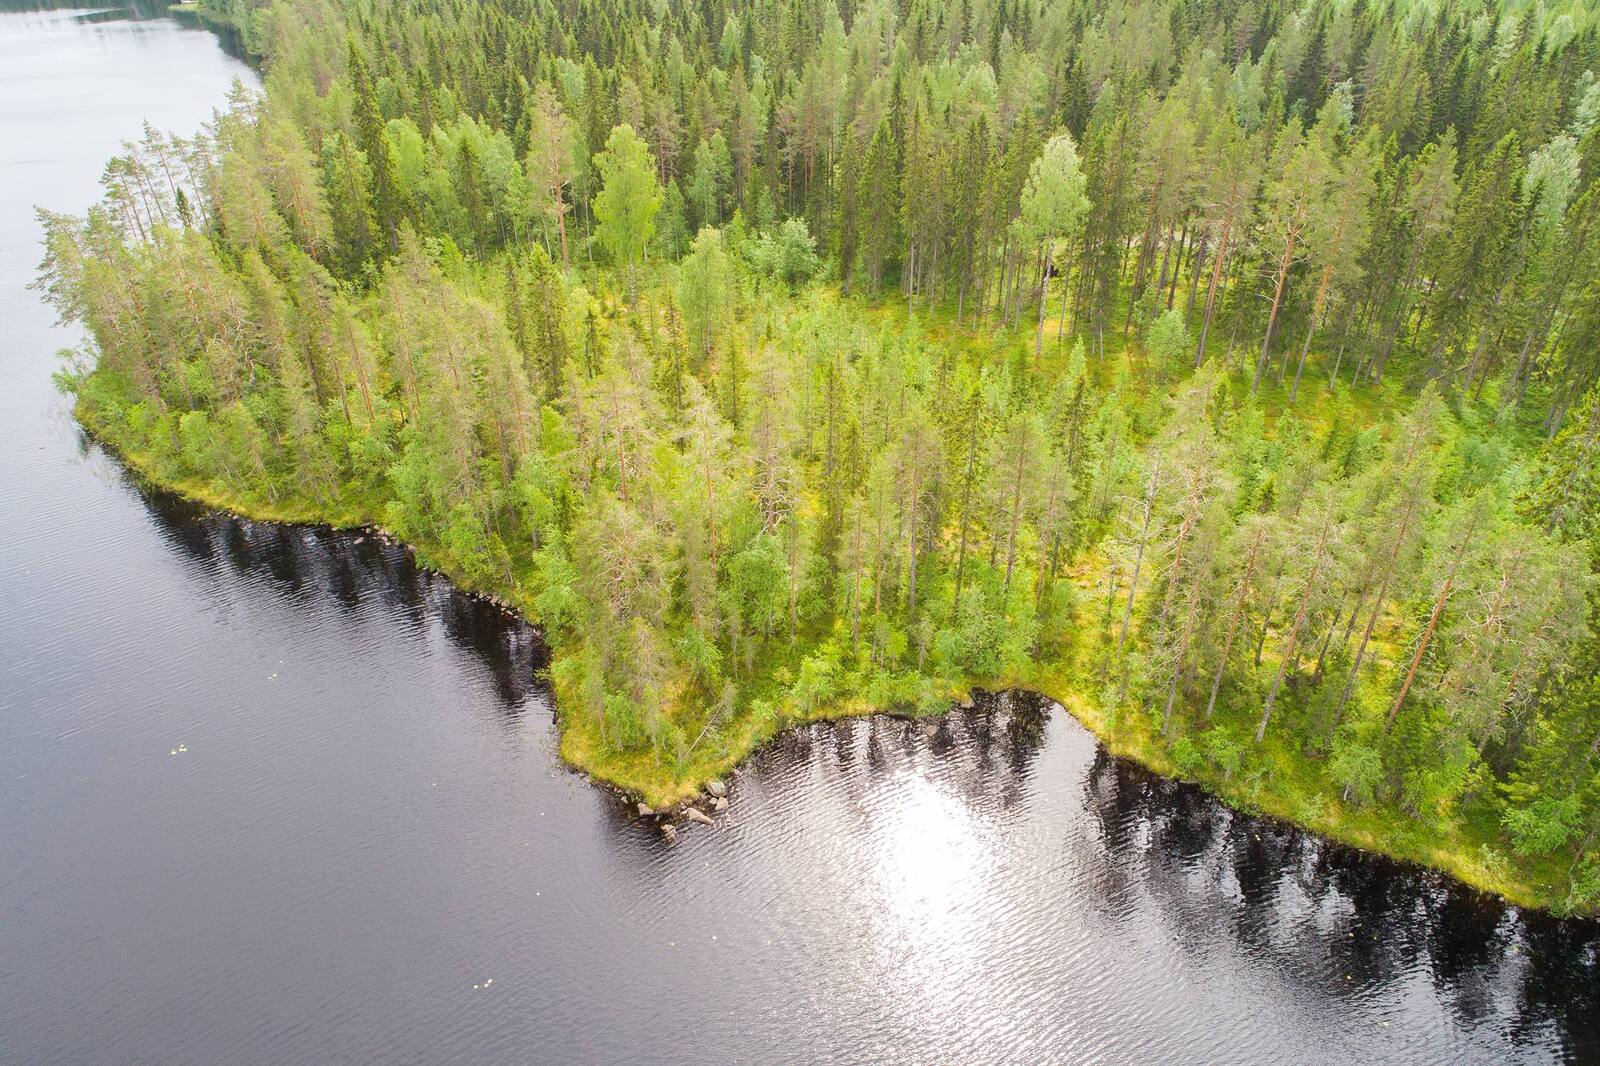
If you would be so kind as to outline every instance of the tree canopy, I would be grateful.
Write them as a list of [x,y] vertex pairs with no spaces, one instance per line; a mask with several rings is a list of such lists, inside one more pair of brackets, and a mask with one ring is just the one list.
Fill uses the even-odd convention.
[[105,199],[82,217],[43,215],[48,247],[38,286],[91,336],[95,368],[67,379],[86,424],[159,479],[265,515],[383,524],[467,585],[501,594],[545,626],[568,758],[651,797],[679,795],[788,723],[849,706],[933,710],[978,685],[1039,687],[1148,761],[1314,827],[1422,858],[1519,897],[1577,910],[1600,903],[1600,643],[1596,639],[1600,441],[1600,25],[1586,3],[1117,0],[626,5],[603,0],[201,0],[265,60],[264,90],[239,89],[203,133],[187,141],[149,130],[105,168]]

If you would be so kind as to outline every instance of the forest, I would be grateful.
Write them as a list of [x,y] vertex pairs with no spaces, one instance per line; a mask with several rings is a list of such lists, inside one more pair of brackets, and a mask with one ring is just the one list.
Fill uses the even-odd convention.
[[567,761],[656,805],[681,801],[787,725],[836,714],[941,712],[974,688],[1030,687],[1060,701],[1121,753],[1337,839],[1439,867],[1476,886],[1566,914],[1600,907],[1600,16],[1579,0],[299,0],[200,0],[208,18],[233,28],[265,72],[193,139],[148,128],[104,169],[104,200],[80,217],[42,213],[46,253],[36,285],[88,338],[57,374],[87,428],[157,482],[255,517],[382,527],[467,587],[500,596],[544,630]]

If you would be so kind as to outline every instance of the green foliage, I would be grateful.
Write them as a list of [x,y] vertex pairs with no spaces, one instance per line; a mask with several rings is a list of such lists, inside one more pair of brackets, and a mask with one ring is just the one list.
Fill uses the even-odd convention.
[[766,636],[770,636],[786,616],[788,601],[788,570],[778,539],[764,532],[756,535],[744,549],[734,554],[728,561],[728,597],[745,623]]
[[1030,239],[1048,244],[1058,239],[1071,237],[1090,207],[1085,192],[1086,179],[1082,171],[1075,142],[1069,133],[1060,133],[1045,144],[1041,154],[1031,165],[1022,191],[1020,205],[1020,226]]
[[1377,749],[1353,736],[1344,735],[1336,744],[1329,762],[1329,775],[1333,782],[1342,788],[1344,800],[1363,806],[1371,804],[1375,799],[1384,774],[1381,754]]
[[1197,774],[1207,765],[1207,757],[1199,744],[1190,736],[1184,735],[1178,737],[1173,743],[1171,749],[1172,758],[1180,773],[1190,776]]
[[1582,809],[1580,797],[1575,793],[1564,796],[1544,796],[1524,806],[1509,807],[1501,817],[1517,854],[1526,856],[1548,854],[1565,846],[1581,831]]
[[798,676],[790,689],[789,698],[804,716],[826,705],[838,695],[841,668],[837,659],[838,651],[836,647],[826,645],[816,653],[807,657],[801,665]]
[[612,130],[603,150],[594,159],[602,184],[594,199],[593,209],[597,222],[597,237],[614,264],[631,268],[636,264],[655,231],[655,219],[663,194],[657,181],[655,164],[645,143],[629,125],[622,124]]
[[748,252],[752,266],[758,272],[773,278],[792,289],[811,279],[819,270],[821,263],[815,251],[816,242],[803,218],[791,218],[784,221],[775,233],[764,234],[753,243]]
[[1246,760],[1246,752],[1245,743],[1232,731],[1219,725],[1200,735],[1200,745],[1211,765],[1220,771],[1225,780],[1240,770]]
[[1577,867],[1571,875],[1569,890],[1559,909],[1565,914],[1588,914],[1600,909],[1600,856],[1592,856]]
[[1163,376],[1176,373],[1191,362],[1194,342],[1189,332],[1182,313],[1176,310],[1167,310],[1156,316],[1148,328],[1145,346],[1159,374]]
[[699,358],[702,362],[713,353],[721,329],[728,320],[734,293],[734,275],[732,263],[727,253],[722,233],[713,228],[703,228],[694,240],[690,254],[681,265],[677,298],[684,314],[689,335],[692,339]]
[[349,0],[222,4],[269,66],[262,95],[239,90],[205,137],[183,142],[149,131],[105,169],[106,199],[80,219],[47,213],[39,290],[92,338],[92,362],[65,373],[86,422],[157,477],[263,514],[379,521],[458,578],[530,609],[551,639],[565,727],[579,754],[625,783],[705,776],[786,721],[857,702],[925,709],[973,682],[1083,686],[1114,735],[1169,747],[1180,770],[1305,819],[1352,818],[1482,836],[1460,846],[1516,877],[1502,844],[1540,870],[1578,905],[1596,894],[1595,566],[1600,565],[1600,305],[1594,25],[1546,11],[1486,42],[1472,5],[1445,6],[1424,21],[1387,4],[1183,5],[1172,21],[1097,0],[1034,12],[981,0],[956,20],[861,12],[807,34],[792,2],[690,14],[671,6],[511,9],[501,0],[371,12]]

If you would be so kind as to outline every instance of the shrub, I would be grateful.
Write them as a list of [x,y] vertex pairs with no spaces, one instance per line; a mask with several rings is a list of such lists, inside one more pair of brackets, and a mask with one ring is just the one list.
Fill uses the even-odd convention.
[[1345,801],[1364,806],[1372,802],[1383,773],[1381,757],[1377,749],[1347,738],[1342,738],[1336,743],[1329,765],[1329,773],[1333,780],[1342,787]]
[[1243,765],[1245,753],[1244,743],[1229,730],[1219,725],[1203,734],[1202,741],[1207,756],[1213,766],[1222,771],[1225,781]]
[[1171,754],[1180,772],[1187,776],[1195,776],[1206,766],[1206,758],[1198,745],[1187,734],[1179,737],[1171,746]]
[[795,217],[783,222],[775,232],[765,233],[752,244],[749,251],[751,263],[756,270],[793,288],[812,278],[820,268],[821,262],[816,253],[816,242],[803,218]]
[[1593,911],[1600,909],[1600,856],[1591,856],[1576,868],[1572,875],[1569,891],[1559,910],[1565,914]]
[[1502,818],[1502,824],[1512,841],[1513,851],[1522,856],[1549,854],[1567,844],[1579,830],[1581,811],[1578,795],[1574,794],[1561,798],[1543,796],[1528,804],[1507,809]]

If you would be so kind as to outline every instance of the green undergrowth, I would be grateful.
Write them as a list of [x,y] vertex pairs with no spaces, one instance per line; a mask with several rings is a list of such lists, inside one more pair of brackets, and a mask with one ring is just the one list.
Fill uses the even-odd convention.
[[1327,778],[1325,761],[1309,759],[1270,735],[1252,755],[1249,765],[1230,773],[1178,763],[1173,747],[1147,719],[1126,716],[1116,720],[1065,676],[1040,691],[1066,708],[1115,755],[1130,759],[1159,774],[1195,783],[1240,811],[1289,823],[1334,842],[1442,872],[1471,887],[1529,909],[1560,909],[1568,893],[1567,864],[1558,857],[1524,858],[1506,853],[1498,819],[1482,810],[1422,822],[1390,803],[1361,807],[1341,801],[1338,787]]
[[[1107,700],[1093,695],[1103,683],[1077,663],[1094,660],[1096,639],[1091,627],[1079,627],[1057,652],[1056,662],[1003,678],[905,678],[890,700],[875,700],[841,678],[842,694],[804,707],[782,697],[805,657],[797,651],[764,655],[748,688],[749,707],[700,740],[684,759],[670,760],[650,751],[624,751],[605,743],[596,717],[568,712],[579,701],[555,669],[554,695],[560,722],[560,755],[568,765],[661,811],[694,802],[709,781],[727,776],[782,731],[814,722],[889,713],[912,718],[943,714],[975,689],[1034,691],[1061,705],[1111,752],[1165,776],[1195,783],[1238,810],[1290,823],[1335,842],[1443,872],[1473,888],[1527,908],[1559,908],[1567,890],[1565,863],[1558,857],[1514,858],[1504,851],[1498,819],[1486,809],[1421,821],[1391,804],[1360,806],[1342,801],[1322,759],[1310,758],[1279,736],[1270,736],[1259,746],[1238,745],[1237,762],[1227,753],[1203,763],[1185,756],[1186,747],[1163,736],[1153,716],[1126,706],[1110,711]],[[148,481],[200,504],[256,520],[349,529],[376,526],[370,501],[245,496],[205,480],[172,476],[149,452],[126,448],[91,405],[79,402],[75,414],[88,429]],[[521,579],[504,585],[472,581],[450,562],[442,545],[409,544],[421,564],[441,572],[468,592],[492,596],[536,625],[533,597]],[[1099,578],[1091,559],[1074,574],[1074,583],[1087,592]],[[1219,721],[1242,726],[1250,716],[1219,713]],[[570,649],[551,649],[558,664]]]

